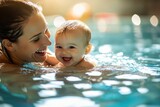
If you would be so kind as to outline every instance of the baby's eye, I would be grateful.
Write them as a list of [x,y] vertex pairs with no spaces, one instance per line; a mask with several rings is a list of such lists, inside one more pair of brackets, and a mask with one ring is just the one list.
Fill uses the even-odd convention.
[[71,49],[77,48],[74,46],[69,46],[70,50]]
[[63,47],[60,46],[56,46],[56,48],[61,49]]

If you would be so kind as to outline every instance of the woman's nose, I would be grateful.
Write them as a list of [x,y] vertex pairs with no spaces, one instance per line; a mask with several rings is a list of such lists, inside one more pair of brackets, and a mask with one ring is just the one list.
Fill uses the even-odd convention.
[[51,45],[52,44],[49,38],[48,40],[48,45]]
[[44,40],[44,44],[48,46],[51,45],[51,41],[49,37],[45,35]]

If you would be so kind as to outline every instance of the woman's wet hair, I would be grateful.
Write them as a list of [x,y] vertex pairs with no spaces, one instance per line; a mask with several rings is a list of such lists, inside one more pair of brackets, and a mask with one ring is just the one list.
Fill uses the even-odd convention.
[[0,2],[0,41],[1,43],[3,39],[7,39],[11,42],[16,42],[19,37],[23,35],[23,27],[28,20],[31,15],[35,12],[39,12],[40,10],[40,8],[36,5],[30,2],[23,1],[9,0],[3,0],[1,1]]

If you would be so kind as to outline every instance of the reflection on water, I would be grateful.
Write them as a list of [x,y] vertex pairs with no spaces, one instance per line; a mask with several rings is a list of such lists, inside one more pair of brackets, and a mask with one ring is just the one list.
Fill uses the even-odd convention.
[[[160,95],[158,94],[160,89],[159,85],[160,81],[160,74],[158,71],[150,70],[147,66],[144,73],[143,70],[145,69],[140,70],[143,66],[138,65],[136,62],[130,61],[129,62],[130,58],[125,58],[119,62],[113,64],[109,62],[107,66],[101,66],[88,71],[82,71],[84,72],[73,70],[64,72],[58,71],[54,68],[44,68],[40,70],[19,72],[12,73],[12,72],[5,73],[1,73],[0,76],[1,83],[0,84],[0,94],[1,106],[14,107],[25,105],[27,107],[52,107],[52,105],[60,107],[74,107],[78,105],[78,107],[103,107],[107,106],[112,107],[122,105],[126,107],[130,107],[130,105],[137,106],[143,105],[150,106],[156,106],[160,105],[159,101]],[[130,71],[133,69],[130,66],[134,67],[134,63],[137,71]],[[125,59],[127,64],[132,63],[128,66],[119,66],[124,65]],[[117,56],[111,60],[113,61],[116,60]],[[101,57],[101,59],[103,55],[102,53]],[[153,75],[155,73],[158,75]],[[106,58],[106,56],[103,57]]]
[[78,104],[78,107],[100,107],[91,100],[87,98],[85,98],[74,96],[64,96],[66,97],[54,98],[48,98],[40,100],[39,102],[35,104],[35,106],[40,107],[53,107],[51,106],[60,107],[76,107]]
[[[129,32],[131,33],[126,32],[117,36],[117,34],[108,32],[104,34],[103,33],[97,37],[93,37],[92,44],[93,42],[94,47],[93,51],[89,57],[97,63],[97,67],[89,70],[84,70],[68,69],[61,71],[55,68],[44,68],[36,70],[29,70],[23,69],[23,71],[5,72],[0,73],[0,107],[65,107],[128,107],[159,107],[160,103],[159,101],[160,97],[159,93],[160,87],[160,45],[151,40],[154,38],[148,36],[146,32],[141,28],[140,31],[141,35],[139,37],[139,33],[135,38],[135,33]],[[94,32],[92,33],[97,35],[100,33]],[[135,29],[140,29],[136,27]]]

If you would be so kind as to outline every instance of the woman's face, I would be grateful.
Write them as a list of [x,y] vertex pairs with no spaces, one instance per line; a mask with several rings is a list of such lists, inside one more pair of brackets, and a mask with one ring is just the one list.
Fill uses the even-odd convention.
[[50,33],[47,27],[46,22],[42,13],[38,13],[31,16],[26,24],[25,24],[23,29],[24,33],[23,35],[18,38],[18,42],[14,43],[13,42],[14,51],[10,54],[13,56],[11,56],[14,62],[14,63],[21,64],[27,63],[30,62],[44,62],[47,57],[47,52],[46,54],[47,48],[47,46],[51,45],[51,43],[49,39],[50,37]]

